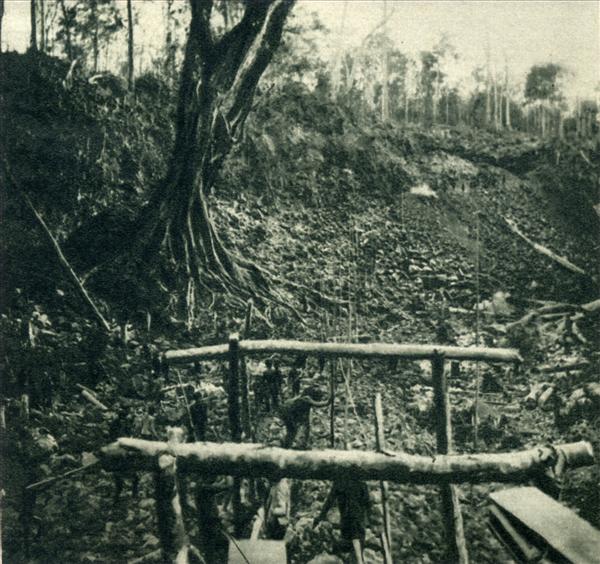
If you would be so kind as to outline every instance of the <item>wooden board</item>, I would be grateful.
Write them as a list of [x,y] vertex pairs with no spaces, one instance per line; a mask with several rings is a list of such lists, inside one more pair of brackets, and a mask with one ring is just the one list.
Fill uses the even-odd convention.
[[519,562],[538,562],[542,553],[536,546],[532,544],[522,535],[517,531],[504,512],[494,505],[489,508],[491,530],[496,536],[509,550]]
[[578,516],[574,512],[534,487],[519,487],[503,490],[490,494],[492,501],[512,519],[515,519],[527,528],[544,539],[546,543],[564,557],[575,564],[588,564],[600,561],[600,532],[587,522]]
[[287,564],[287,552],[285,542],[281,541],[265,540],[253,540],[243,539],[229,542],[228,564]]

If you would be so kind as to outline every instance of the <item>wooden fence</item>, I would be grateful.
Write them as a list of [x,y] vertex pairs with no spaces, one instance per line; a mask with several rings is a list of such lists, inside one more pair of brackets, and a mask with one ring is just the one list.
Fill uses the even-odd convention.
[[[178,468],[207,475],[233,475],[239,488],[239,477],[266,477],[275,480],[286,478],[334,480],[351,477],[360,480],[379,480],[383,489],[385,481],[420,484],[434,484],[440,486],[449,562],[469,562],[456,483],[517,482],[550,474],[557,468],[573,468],[593,464],[594,458],[591,445],[586,442],[540,447],[516,453],[484,453],[464,455],[453,454],[450,399],[445,361],[452,361],[452,376],[460,373],[458,362],[465,361],[518,363],[522,360],[516,349],[473,347],[461,347],[415,344],[305,342],[293,340],[240,340],[237,334],[232,334],[227,344],[169,351],[163,354],[161,362],[167,365],[179,365],[214,359],[228,359],[228,409],[231,443],[169,443],[123,438],[102,449],[102,465],[113,470],[121,468],[156,469],[158,460],[165,456],[177,461]],[[240,359],[246,356],[272,354],[311,355],[320,358],[399,358],[431,361],[438,454],[432,458],[401,453],[382,452],[383,434],[378,430],[378,452],[335,450],[291,450],[250,443],[240,443],[242,436],[251,437],[240,416],[240,401],[243,415],[248,410],[248,385],[246,371],[240,368]],[[233,493],[234,511],[238,496]],[[181,522],[181,517],[173,516],[174,522]]]

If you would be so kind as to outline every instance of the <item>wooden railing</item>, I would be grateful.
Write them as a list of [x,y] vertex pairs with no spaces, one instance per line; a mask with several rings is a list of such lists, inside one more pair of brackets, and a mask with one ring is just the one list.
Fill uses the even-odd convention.
[[[510,363],[522,361],[517,349],[499,348],[444,346],[438,345],[369,343],[342,343],[299,341],[295,340],[238,340],[238,350],[240,355],[279,354],[309,355],[328,358],[334,357],[343,358],[381,358],[432,359],[435,354],[442,354],[447,360],[499,362]],[[168,351],[161,357],[167,365],[183,364],[205,360],[226,358],[230,353],[230,344],[218,345]]]
[[[459,361],[480,361],[518,364],[522,360],[517,350],[505,348],[467,347],[414,344],[311,342],[292,340],[240,340],[237,334],[232,334],[227,344],[168,351],[161,356],[162,365],[182,365],[202,361],[220,359],[227,360],[229,367],[227,380],[230,433],[231,443],[167,443],[124,438],[102,449],[101,462],[106,469],[156,469],[158,460],[170,457],[179,468],[207,475],[234,475],[233,501],[235,509],[240,477],[266,477],[277,481],[285,478],[335,480],[341,479],[372,480],[420,484],[440,485],[449,561],[467,563],[468,556],[456,483],[518,482],[547,475],[557,469],[572,468],[594,464],[592,446],[586,442],[543,447],[512,453],[485,453],[462,455],[453,453],[451,418],[446,360],[452,361],[452,377],[460,373]],[[251,437],[252,433],[243,424],[247,417],[240,418],[240,401],[243,414],[248,412],[248,384],[246,370],[240,370],[240,360],[245,356],[273,354],[300,355],[322,358],[399,358],[431,361],[438,455],[427,457],[383,451],[380,443],[377,452],[337,450],[290,450],[253,443],[240,443],[242,436]],[[377,442],[382,443],[383,426],[381,421]],[[181,517],[173,515],[173,519],[181,521]],[[389,551],[385,560],[391,562]]]

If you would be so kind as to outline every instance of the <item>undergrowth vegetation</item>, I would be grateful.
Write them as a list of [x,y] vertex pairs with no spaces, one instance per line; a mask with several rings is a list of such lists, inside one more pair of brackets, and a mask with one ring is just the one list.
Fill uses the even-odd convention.
[[[287,303],[260,303],[251,331],[254,337],[519,346],[525,359],[521,373],[481,367],[502,386],[496,397],[511,409],[503,426],[491,421],[482,443],[488,451],[511,450],[561,440],[597,440],[597,418],[580,419],[559,433],[547,411],[524,412],[521,403],[539,364],[577,355],[597,364],[598,316],[581,322],[582,339],[573,340],[551,326],[508,327],[538,300],[581,304],[596,298],[598,279],[594,267],[598,246],[595,185],[599,155],[592,147],[541,140],[514,133],[489,134],[460,127],[421,128],[376,123],[359,108],[333,101],[325,83],[311,90],[302,82],[262,83],[242,138],[226,161],[211,198],[223,241],[282,280],[297,284]],[[186,299],[187,279],[175,277],[167,264],[151,265],[145,273],[113,266],[114,253],[133,237],[131,219],[163,177],[173,140],[174,90],[152,73],[137,78],[134,93],[128,93],[120,79],[106,74],[92,79],[56,59],[41,55],[0,54],[4,156],[20,186],[43,216],[71,264],[115,329],[109,337],[90,320],[14,186],[3,186],[2,250],[2,377],[8,430],[3,447],[11,446],[3,477],[6,494],[5,548],[10,562],[25,561],[17,511],[24,503],[21,481],[32,482],[76,468],[111,439],[110,423],[123,405],[132,413],[143,412],[157,399],[155,354],[169,349],[225,342],[230,331],[242,329],[244,313],[217,293],[203,292],[195,300]],[[40,491],[36,511],[33,560],[40,562],[124,561],[157,549],[151,488],[146,476],[136,500],[126,491],[127,504],[110,506],[113,486],[110,475],[91,470]],[[384,394],[389,448],[430,455],[434,449],[425,372],[418,363],[358,365],[353,368],[351,386],[354,404],[347,433],[355,439],[352,448],[373,449],[371,402],[375,387]],[[393,487],[394,551],[401,562],[437,562],[443,550],[435,488]],[[308,482],[297,486],[290,549],[293,561],[302,562],[332,546],[334,534],[331,522],[313,530],[312,521],[327,490],[323,484]],[[474,562],[495,562],[500,548],[484,528],[485,496],[492,486],[463,488],[467,535]],[[564,484],[563,500],[599,526],[598,470],[571,473]],[[473,450],[469,414],[477,366],[465,366],[465,377],[456,388],[457,451]],[[514,220],[530,237],[587,270],[592,278],[580,280],[528,246],[505,227],[504,216]],[[159,431],[186,418],[175,394],[161,398],[165,408],[157,418]],[[280,439],[281,423],[268,412],[259,422],[259,440],[275,444]],[[226,433],[224,399],[211,410],[212,440]],[[31,420],[27,430],[20,426],[19,396],[26,392],[31,400]],[[77,384],[92,388],[109,410],[104,412],[82,398]],[[481,304],[500,291],[511,307],[491,313]],[[209,382],[222,384],[223,368],[217,362],[201,367]],[[326,416],[317,414],[314,446],[326,446]],[[166,385],[195,376],[192,370],[169,373]],[[476,309],[481,306],[482,321],[476,332]],[[339,405],[337,435],[343,434]]]

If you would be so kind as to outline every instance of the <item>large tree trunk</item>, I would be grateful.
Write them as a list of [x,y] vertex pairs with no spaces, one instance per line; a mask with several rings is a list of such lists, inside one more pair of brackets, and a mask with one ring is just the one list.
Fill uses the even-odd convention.
[[264,277],[256,266],[235,256],[225,248],[216,231],[208,209],[207,200],[225,158],[238,138],[250,109],[258,81],[269,63],[280,41],[285,20],[293,4],[293,0],[273,0],[248,3],[241,21],[220,39],[213,38],[210,26],[212,1],[191,0],[192,15],[181,74],[177,115],[175,144],[165,180],[152,195],[148,208],[143,211],[141,218],[142,227],[138,241],[151,256],[162,246],[177,263],[185,265],[187,275],[199,285],[215,282],[230,290],[254,290],[267,284]]

